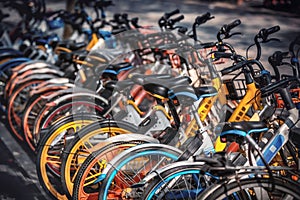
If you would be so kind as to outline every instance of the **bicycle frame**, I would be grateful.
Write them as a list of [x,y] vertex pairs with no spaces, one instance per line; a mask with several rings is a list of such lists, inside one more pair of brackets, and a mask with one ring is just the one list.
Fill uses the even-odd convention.
[[[267,163],[270,163],[279,151],[286,144],[289,139],[289,132],[291,127],[295,125],[299,118],[299,112],[297,108],[293,108],[288,111],[290,114],[289,116],[285,121],[279,128],[275,133],[273,137],[269,140],[268,144],[262,149],[262,153]],[[258,166],[264,166],[264,164],[261,158],[257,156],[256,161],[256,162]]]
[[[249,71],[245,73],[245,77],[249,77],[247,78],[249,79],[246,78],[246,84],[247,88],[246,93],[242,100],[241,100],[228,120],[228,122],[237,122],[245,120],[249,120],[249,117],[246,116],[246,114],[252,105],[255,111],[256,110],[262,109],[260,105],[257,104],[257,102],[260,102],[260,94],[259,90],[254,83]],[[215,143],[215,148],[217,152],[225,150],[226,144],[221,142],[220,137],[218,137]],[[233,146],[233,151],[237,146],[236,144],[234,148]]]

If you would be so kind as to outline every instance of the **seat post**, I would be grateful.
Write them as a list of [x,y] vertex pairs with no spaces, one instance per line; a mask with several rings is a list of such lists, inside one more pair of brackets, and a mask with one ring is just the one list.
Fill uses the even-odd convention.
[[[193,114],[197,124],[198,124],[198,126],[201,133],[204,129],[204,127],[199,115],[196,107],[194,103],[191,107]],[[201,99],[198,101],[202,102],[203,98],[199,98]]]

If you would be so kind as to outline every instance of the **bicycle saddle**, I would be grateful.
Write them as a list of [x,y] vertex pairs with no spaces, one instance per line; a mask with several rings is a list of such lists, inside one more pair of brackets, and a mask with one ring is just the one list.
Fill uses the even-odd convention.
[[222,142],[233,141],[240,143],[240,142],[244,141],[244,137],[248,134],[255,133],[259,133],[267,131],[268,129],[265,123],[261,121],[242,121],[240,122],[230,122],[222,123],[217,126],[215,131],[217,132],[221,132],[220,136]]
[[171,98],[172,98],[176,97],[179,101],[179,103],[184,105],[189,106],[193,104],[193,103],[201,98],[213,96],[217,94],[217,90],[212,86],[206,86],[194,87],[187,85],[178,85],[180,86],[175,86],[171,88],[172,93]]
[[[240,135],[244,135],[252,133],[267,131],[267,127],[265,123],[260,121],[242,121],[240,122],[226,122],[223,128],[221,135],[234,132],[236,130],[243,131],[238,133]],[[245,133],[242,133],[243,132]]]
[[132,80],[137,84],[142,85],[151,83],[163,85],[164,86],[170,88],[177,85],[188,85],[192,82],[190,78],[186,76],[174,77],[168,74],[153,74],[149,75],[137,74],[133,74],[131,77]]

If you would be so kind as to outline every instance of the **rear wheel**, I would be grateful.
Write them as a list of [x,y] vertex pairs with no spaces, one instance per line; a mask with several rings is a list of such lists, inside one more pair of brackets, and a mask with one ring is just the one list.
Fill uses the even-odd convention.
[[99,188],[99,199],[103,200],[108,199],[121,199],[125,195],[126,197],[127,189],[130,188],[134,184],[140,182],[148,173],[152,171],[160,168],[176,161],[182,153],[179,149],[173,147],[168,145],[158,144],[144,144],[129,149],[125,151],[110,163],[113,166],[107,171],[106,176]]

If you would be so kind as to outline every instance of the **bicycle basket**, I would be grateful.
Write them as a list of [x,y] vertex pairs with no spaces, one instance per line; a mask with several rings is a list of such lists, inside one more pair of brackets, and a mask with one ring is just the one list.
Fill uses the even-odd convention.
[[244,96],[246,93],[247,88],[246,85],[245,79],[241,76],[240,77],[241,73],[234,75],[234,77],[232,78],[223,80],[223,83],[226,87],[227,93],[226,95],[227,99],[232,100],[241,100]]

